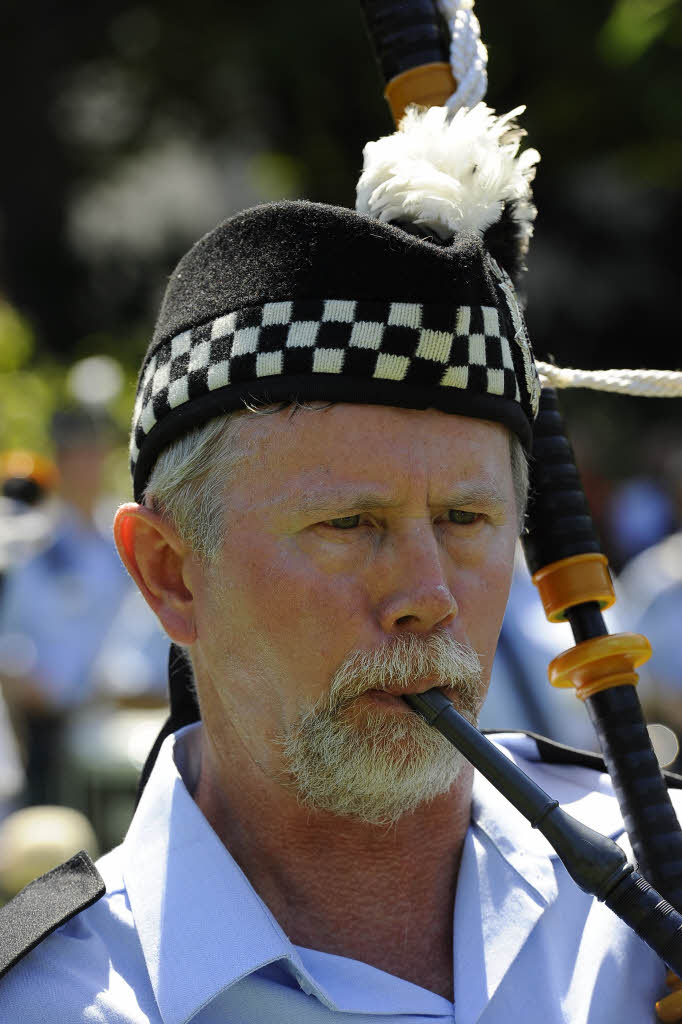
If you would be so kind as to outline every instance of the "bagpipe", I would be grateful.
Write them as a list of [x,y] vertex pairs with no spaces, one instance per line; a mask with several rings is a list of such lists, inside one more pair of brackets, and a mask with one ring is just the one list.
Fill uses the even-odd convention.
[[[431,724],[441,731],[549,841],[578,885],[607,904],[679,974],[682,965],[682,833],[648,732],[636,689],[637,669],[652,653],[647,639],[637,634],[609,634],[601,612],[616,601],[607,563],[598,541],[552,382],[649,395],[681,393],[678,375],[657,371],[570,371],[537,362],[543,384],[530,461],[530,500],[522,542],[528,567],[550,622],[569,621],[576,645],[553,660],[548,669],[554,686],[572,687],[584,703],[595,728],[637,864],[636,872],[618,846],[566,815],[556,803],[504,757],[490,741],[465,721],[438,690],[405,698]],[[462,107],[477,104],[486,90],[485,57],[471,3],[446,0],[360,0],[385,85],[385,95],[397,126],[409,105]],[[676,990],[655,1005],[659,1018],[671,1022],[682,1020],[682,991],[673,975],[668,982]]]

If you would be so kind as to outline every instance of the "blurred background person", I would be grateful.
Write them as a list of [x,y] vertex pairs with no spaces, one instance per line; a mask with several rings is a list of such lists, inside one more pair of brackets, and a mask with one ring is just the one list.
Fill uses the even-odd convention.
[[49,540],[51,528],[50,500],[57,482],[57,469],[52,461],[36,452],[21,450],[10,450],[0,455],[0,594],[6,573],[11,567],[39,551]]
[[137,588],[131,582],[104,636],[91,668],[92,690],[103,700],[117,703],[122,706],[165,706],[167,696],[168,676],[169,639]]
[[[661,457],[661,485],[670,496],[677,529],[639,553],[625,565],[618,579],[619,587],[625,600],[630,627],[646,636],[652,644],[652,658],[640,671],[642,681],[641,698],[650,718],[667,726],[674,731],[679,741],[682,736],[682,439],[678,436],[668,439]],[[676,771],[682,767],[679,753],[675,765]]]
[[5,701],[0,694],[0,822],[15,809],[21,797],[25,784],[25,778],[22,761]]
[[90,701],[70,715],[64,737],[62,797],[69,805],[86,813],[94,828],[102,851],[110,849],[123,839],[133,813],[140,772],[149,751],[168,713],[167,695],[168,679],[169,638],[131,580],[90,665]]
[[[37,453],[23,450],[10,450],[0,456],[0,602],[5,576],[10,569],[41,549],[49,540],[51,519],[46,507],[56,484],[57,470],[52,461]],[[19,749],[5,702],[0,689],[0,821],[14,808],[24,788],[25,778]]]
[[634,475],[618,483],[610,497],[606,511],[608,519],[613,563],[616,569],[623,568],[642,552],[652,547],[665,538],[674,530],[676,522],[675,503],[665,482],[652,476]]
[[51,435],[58,478],[49,540],[41,551],[7,571],[0,610],[0,670],[4,689],[25,753],[28,803],[50,803],[59,801],[62,742],[68,716],[91,698],[91,666],[129,584],[109,535],[102,534],[96,522],[97,504],[101,494],[102,467],[113,441],[111,422],[101,413],[76,407],[57,411],[51,420]]

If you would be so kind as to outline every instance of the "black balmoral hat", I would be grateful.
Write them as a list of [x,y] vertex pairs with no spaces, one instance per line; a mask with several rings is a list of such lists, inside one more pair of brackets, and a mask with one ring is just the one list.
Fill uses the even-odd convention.
[[230,218],[208,233],[185,255],[170,278],[156,327],[140,373],[131,440],[131,465],[136,499],[140,501],[156,458],[169,443],[213,417],[244,407],[244,401],[271,402],[317,400],[435,409],[504,423],[529,447],[539,388],[530,345],[510,278],[487,249],[485,237],[463,230],[445,242],[431,231],[423,235],[348,209],[301,201],[287,201],[255,207]]

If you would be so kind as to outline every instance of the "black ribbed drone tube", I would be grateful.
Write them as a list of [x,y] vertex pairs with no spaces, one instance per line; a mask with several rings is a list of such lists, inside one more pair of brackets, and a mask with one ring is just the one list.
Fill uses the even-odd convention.
[[407,695],[403,698],[431,725],[440,731],[520,812],[552,845],[568,872],[579,887],[603,902],[628,925],[678,974],[682,968],[682,916],[628,864],[624,853],[615,842],[587,827],[567,813],[544,791],[473,726],[457,712],[448,698],[437,688],[424,693]]
[[601,612],[599,605],[596,601],[591,601],[580,604],[568,609],[566,613],[566,618],[572,629],[574,639],[576,644],[595,637],[606,635],[608,631]]
[[682,833],[652,746],[636,689],[633,685],[624,685],[603,690],[588,698],[585,703],[599,740],[640,871],[675,907],[682,908]]
[[[585,703],[597,733],[640,871],[674,906],[682,908],[682,834],[655,754],[652,747],[635,687],[629,684],[610,688],[587,698]],[[527,532],[521,539],[531,574],[559,560],[586,553],[601,553],[599,544],[554,390],[546,388],[542,391],[539,414],[535,424],[531,468],[531,488]],[[569,609],[566,614],[577,643],[608,632],[596,602],[586,602]]]
[[445,24],[438,11],[435,0],[360,0],[368,30],[385,83],[413,67],[436,62],[449,62],[449,46]]
[[529,506],[527,520],[527,529],[522,538],[525,556],[531,574],[558,560],[585,553],[600,553],[600,547],[573,454],[559,409],[556,391],[550,388],[542,388],[539,413],[534,424]]

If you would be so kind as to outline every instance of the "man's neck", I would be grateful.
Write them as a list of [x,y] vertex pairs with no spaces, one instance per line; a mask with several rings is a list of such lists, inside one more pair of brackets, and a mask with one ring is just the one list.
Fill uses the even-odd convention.
[[453,910],[457,875],[470,814],[471,772],[465,769],[449,793],[421,806],[391,826],[376,826],[302,808],[293,793],[265,777],[251,762],[243,763],[234,752],[214,758],[204,730],[200,776],[194,796],[199,807],[294,944],[360,960],[452,999],[452,946]]

